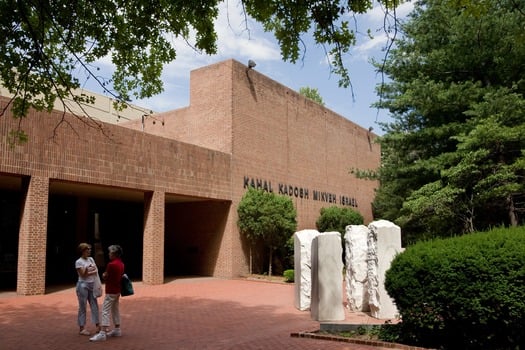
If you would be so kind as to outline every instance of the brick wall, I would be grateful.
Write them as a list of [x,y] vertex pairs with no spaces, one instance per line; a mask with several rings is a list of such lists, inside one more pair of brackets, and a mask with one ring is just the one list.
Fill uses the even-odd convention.
[[[265,76],[255,69],[249,70],[245,65],[233,60],[229,60],[191,71],[191,105],[187,108],[161,114],[165,123],[163,127],[147,125],[151,132],[219,150],[232,153],[231,181],[232,203],[220,251],[218,262],[228,264],[219,268],[226,275],[239,275],[247,272],[247,255],[237,228],[237,204],[245,193],[244,182],[245,177],[271,186],[274,193],[279,194],[279,185],[286,186],[286,193],[293,201],[298,213],[298,229],[314,228],[321,208],[336,205],[358,210],[364,217],[366,223],[373,221],[371,203],[374,196],[374,190],[378,185],[377,181],[359,180],[350,174],[351,168],[376,170],[380,163],[380,146],[374,142],[375,135],[345,118],[305,98],[296,92]],[[320,200],[314,200],[314,191],[319,194]]]
[[227,153],[232,152],[232,70],[233,61],[226,61],[219,64],[205,67],[192,71],[190,78],[190,107],[165,112],[145,118],[144,122],[138,120],[122,123],[121,125],[138,130],[144,130],[150,133]]
[[[230,200],[230,169],[231,155],[170,139],[154,136],[144,132],[109,124],[97,123],[85,118],[76,118],[56,112],[50,114],[33,112],[21,121],[21,126],[29,135],[28,143],[10,147],[5,137],[0,139],[0,173],[44,176],[55,181],[68,181],[142,191],[159,191],[173,194]],[[0,135],[6,135],[9,131],[17,128],[17,121],[8,115],[0,120]],[[7,102],[5,98],[0,100],[0,108],[4,108]]]
[[[321,208],[335,205],[348,207],[359,211],[369,223],[372,219],[371,204],[377,182],[357,179],[349,174],[350,168],[377,169],[380,163],[380,146],[369,141],[373,136],[367,130],[307,99],[295,92],[253,70],[246,72],[244,65],[235,62],[233,66],[234,84],[234,109],[232,175],[232,200],[235,206],[244,194],[244,177],[270,182],[274,193],[285,195],[291,198],[298,212],[298,229],[314,229]],[[348,204],[356,202],[357,206],[342,205],[341,200]],[[318,191],[320,200],[316,200],[314,191]]]
[[23,206],[20,228],[17,277],[17,293],[23,295],[32,295],[43,294],[45,290],[46,266],[47,216],[48,218],[48,198],[49,182],[47,178],[38,176],[24,178],[22,183],[26,194]]
[[[296,92],[233,60],[229,60],[193,71],[191,75],[191,105],[187,108],[148,117],[143,120],[121,124],[126,128],[68,117],[62,121],[63,114],[32,113],[22,123],[22,128],[30,134],[28,144],[11,148],[0,139],[0,173],[31,175],[50,179],[133,189],[146,192],[183,195],[231,202],[224,225],[224,232],[218,245],[213,275],[224,277],[236,276],[248,272],[247,254],[237,228],[237,205],[245,192],[245,178],[250,183],[259,181],[275,193],[290,196],[298,212],[298,229],[314,228],[321,208],[333,205],[347,206],[360,211],[368,224],[372,219],[371,204],[377,182],[356,179],[349,172],[351,168],[377,169],[380,162],[380,147],[373,142],[374,135],[343,117],[303,97]],[[157,247],[146,247],[147,242],[155,241],[155,228],[147,232],[144,260],[156,264],[153,256]],[[0,118],[0,131],[3,136],[17,125],[11,118]],[[159,278],[153,271],[151,277],[155,281]]]
[[[232,205],[220,253],[227,256],[218,261],[232,262],[232,266],[224,266],[225,270],[234,275],[245,273],[247,269],[246,255],[236,225],[237,217],[236,208],[245,191],[244,182],[245,177],[270,185],[275,193],[279,193],[279,185],[286,185],[286,193],[293,201],[298,213],[298,229],[314,228],[321,208],[333,205],[345,206],[359,211],[368,223],[373,219],[371,205],[378,182],[357,179],[349,173],[351,168],[376,170],[380,163],[380,146],[374,142],[375,135],[345,118],[305,98],[296,92],[233,60],[229,60],[193,71],[191,75],[191,105],[183,111],[173,111],[165,114],[167,127],[179,123],[176,131],[168,127],[161,131],[158,127],[154,132],[208,147],[232,153],[231,183],[232,193]],[[314,191],[320,194],[321,200],[314,200]]]
[[[153,195],[150,202],[152,210],[147,212],[144,231],[143,253],[143,278],[146,283],[163,283],[164,197],[182,196],[189,198],[206,198],[229,202],[231,193],[230,186],[231,155],[182,142],[152,135],[144,132],[109,124],[99,123],[83,118],[78,118],[58,112],[48,113],[31,111],[21,122],[21,127],[29,136],[28,142],[21,145],[10,146],[6,137],[11,130],[17,130],[17,123],[8,112],[0,121],[0,183],[13,175],[28,177],[28,185],[22,191],[27,197],[19,233],[18,288],[20,294],[42,294],[45,289],[47,221],[48,198],[50,183],[91,185],[91,189],[108,193],[120,193],[124,190]],[[7,105],[8,99],[0,97],[0,110]]]
[[155,191],[157,192],[149,192],[145,194],[144,230],[143,247],[143,281],[147,284],[162,284],[164,280],[164,236],[165,232],[164,228],[165,198],[164,192]]

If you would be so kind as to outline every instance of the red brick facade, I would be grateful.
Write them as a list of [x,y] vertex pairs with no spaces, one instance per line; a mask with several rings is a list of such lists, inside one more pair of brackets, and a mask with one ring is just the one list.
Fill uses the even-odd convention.
[[149,192],[145,194],[145,206],[143,254],[144,254],[143,267],[144,283],[151,284],[162,284],[164,277],[163,273],[164,269],[164,218],[165,194],[159,190],[154,192]]
[[24,177],[22,181],[24,190],[26,194],[24,204],[24,208],[21,218],[18,259],[18,292],[25,295],[32,294],[43,294],[45,289],[45,272],[47,228],[48,190],[48,179],[40,176],[33,176],[30,178]]
[[[349,172],[351,168],[376,169],[380,161],[380,148],[368,131],[236,61],[230,60],[192,71],[191,76],[190,107],[148,117],[122,125],[96,124],[60,113],[31,113],[21,126],[30,136],[28,144],[9,148],[4,137],[0,141],[0,190],[7,176],[27,176],[29,180],[19,237],[18,290],[21,294],[43,293],[44,277],[27,276],[27,271],[37,265],[32,252],[45,244],[47,194],[73,187],[78,190],[87,185],[89,191],[122,193],[126,196],[140,196],[144,202],[143,279],[145,283],[157,284],[163,282],[165,266],[163,257],[173,252],[164,252],[165,242],[181,258],[201,264],[197,273],[223,277],[235,277],[248,271],[247,253],[237,228],[237,205],[245,192],[247,184],[254,184],[280,194],[291,196],[298,213],[298,229],[313,228],[321,208],[333,205],[348,206],[361,212],[367,222],[372,220],[371,204],[377,183],[354,178]],[[17,125],[9,115],[0,120],[0,134],[5,135]],[[191,221],[191,217],[201,215],[209,218]],[[187,240],[189,249],[176,249]],[[36,259],[45,260],[45,252]]]

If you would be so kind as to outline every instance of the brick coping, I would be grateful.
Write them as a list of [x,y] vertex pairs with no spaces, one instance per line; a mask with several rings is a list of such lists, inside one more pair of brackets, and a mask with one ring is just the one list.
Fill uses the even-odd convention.
[[431,350],[431,349],[395,343],[381,341],[371,340],[366,340],[354,338],[338,336],[334,335],[326,334],[319,334],[318,331],[307,331],[303,332],[298,332],[290,333],[291,337],[304,338],[325,340],[343,342],[362,345],[372,346],[384,348],[398,349],[403,350]]

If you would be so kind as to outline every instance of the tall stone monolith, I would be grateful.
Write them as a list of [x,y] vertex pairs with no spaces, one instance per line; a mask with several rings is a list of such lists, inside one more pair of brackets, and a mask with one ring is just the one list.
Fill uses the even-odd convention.
[[367,241],[368,237],[369,229],[366,225],[347,225],[344,238],[345,242],[345,260],[346,272],[345,276],[346,288],[346,297],[349,310],[354,311],[369,311],[369,302],[367,285],[368,277],[367,273],[368,267],[367,263],[368,245]]
[[295,295],[294,302],[296,308],[302,311],[309,310],[311,302],[311,290],[312,286],[311,271],[311,258],[312,240],[321,233],[316,230],[309,229],[299,231],[294,234],[294,275]]
[[368,287],[369,303],[371,316],[380,319],[392,319],[398,316],[398,311],[393,301],[388,294],[384,286],[385,278],[385,273],[390,267],[392,261],[396,254],[402,252],[401,241],[401,232],[400,227],[389,221],[382,220],[372,222],[368,226],[369,230],[368,235],[368,268],[367,272],[368,278]]
[[318,235],[312,240],[312,281],[311,304],[310,308],[312,318],[317,321],[339,321],[345,319],[342,288],[343,284],[343,276],[342,271],[343,267],[342,254],[341,236],[339,232],[329,232]]

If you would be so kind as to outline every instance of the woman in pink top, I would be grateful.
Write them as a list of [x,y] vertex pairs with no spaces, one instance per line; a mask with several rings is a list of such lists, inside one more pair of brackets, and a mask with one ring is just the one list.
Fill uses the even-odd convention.
[[[105,281],[105,296],[102,309],[101,331],[94,336],[90,338],[90,341],[105,341],[108,337],[117,336],[121,336],[120,322],[119,303],[121,288],[121,279],[124,272],[124,265],[121,259],[122,253],[122,248],[117,245],[111,245],[108,248],[110,262],[108,264],[105,271],[102,276]],[[110,322],[110,315],[111,315],[115,328],[109,332]]]

